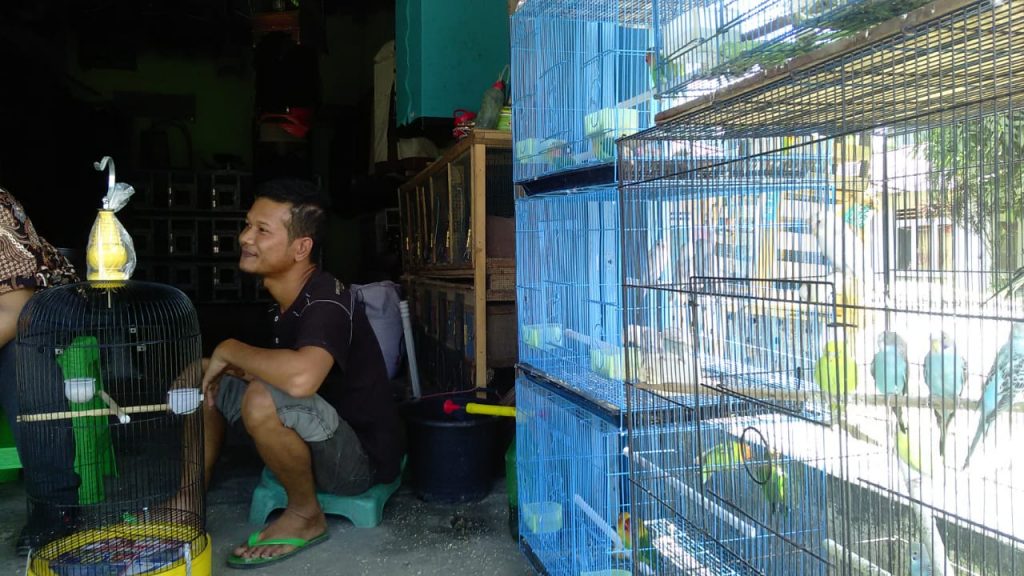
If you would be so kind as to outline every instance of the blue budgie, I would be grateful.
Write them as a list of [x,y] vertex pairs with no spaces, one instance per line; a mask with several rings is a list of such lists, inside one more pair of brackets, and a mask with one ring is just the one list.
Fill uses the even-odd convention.
[[909,574],[912,576],[933,576],[933,569],[930,551],[926,546],[919,542],[914,541],[910,545],[910,556],[909,560],[910,564]]
[[907,393],[907,387],[909,368],[906,343],[900,335],[891,331],[885,331],[878,338],[877,350],[871,364],[871,372],[878,392],[885,395],[887,404],[892,403],[892,409],[901,428],[907,428],[902,414],[903,408],[903,401]]
[[1016,399],[1016,395],[1024,389],[1024,323],[1018,322],[1012,326],[1009,340],[1001,347],[986,378],[981,400],[981,416],[976,434],[966,456],[963,469],[967,469],[972,455],[985,436],[990,427],[1000,414],[1010,409]]
[[924,379],[932,398],[937,404],[933,407],[940,430],[940,452],[944,457],[947,431],[956,411],[956,399],[962,394],[967,376],[967,367],[963,356],[959,354],[949,333],[943,332],[939,335],[933,335],[931,339],[931,347],[923,362]]

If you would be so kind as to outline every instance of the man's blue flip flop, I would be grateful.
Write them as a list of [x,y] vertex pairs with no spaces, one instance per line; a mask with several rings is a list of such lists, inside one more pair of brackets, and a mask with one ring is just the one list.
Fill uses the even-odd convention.
[[248,558],[237,556],[233,554],[228,557],[227,564],[230,568],[243,569],[252,569],[283,561],[313,546],[329,539],[329,532],[327,531],[316,537],[308,540],[300,538],[279,538],[260,540],[260,530],[251,533],[247,541],[247,546],[251,548],[278,545],[294,546],[292,550],[279,555],[268,557]]

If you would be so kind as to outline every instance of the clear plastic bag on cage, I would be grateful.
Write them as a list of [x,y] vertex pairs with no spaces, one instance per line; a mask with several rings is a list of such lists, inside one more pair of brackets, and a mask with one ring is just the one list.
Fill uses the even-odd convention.
[[125,183],[114,182],[115,174],[112,158],[105,157],[102,161],[95,164],[96,170],[110,169],[108,190],[102,201],[102,207],[99,211],[90,233],[87,249],[87,279],[91,281],[122,281],[130,278],[136,267],[136,256],[132,239],[114,214],[126,205],[134,191],[133,187]]

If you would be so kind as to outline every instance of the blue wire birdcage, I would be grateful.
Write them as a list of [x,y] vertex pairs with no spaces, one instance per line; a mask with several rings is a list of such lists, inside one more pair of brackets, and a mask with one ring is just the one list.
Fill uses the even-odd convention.
[[[1024,132],[1018,93],[1008,79],[1018,60],[1024,13],[1015,3],[966,1],[932,6],[882,25],[811,60],[791,63],[789,73],[682,106],[671,120],[620,141],[625,277],[625,314],[648,319],[635,346],[650,356],[667,349],[666,326],[690,337],[683,347],[689,382],[666,378],[656,386],[626,374],[627,398],[640,388],[671,398],[687,394],[719,398],[731,408],[718,416],[697,410],[693,428],[698,448],[657,465],[662,474],[646,477],[638,460],[631,461],[631,490],[694,522],[758,573],[1009,574],[1024,567],[1024,533],[1013,519],[1024,508],[1013,448],[1020,417],[1014,407],[1024,386],[1024,319],[1019,291],[1023,282],[1018,164],[1024,150],[1012,135]],[[644,272],[656,258],[657,234],[686,247],[673,253],[708,259],[683,280]],[[666,232],[652,215],[683,211],[689,202],[692,222],[711,231],[713,247],[706,250]],[[629,442],[634,450],[664,421],[640,419],[630,410]],[[665,449],[692,442],[682,424]],[[785,479],[785,497],[765,491],[776,477]],[[706,498],[680,500],[680,484]]]
[[654,16],[651,0],[555,0],[524,3],[512,17],[512,93],[514,152],[515,157],[514,180],[522,182],[584,166],[611,165],[616,155],[615,140],[651,126],[657,108],[648,61],[653,44]]
[[625,491],[627,474],[626,462],[622,452],[626,435],[615,417],[588,410],[555,387],[521,374],[516,383],[517,415],[517,471],[520,518],[519,532],[525,549],[551,576],[599,573],[603,570],[629,570],[629,554],[616,527],[619,520],[628,509],[628,495]]
[[613,188],[605,187],[573,191],[563,194],[527,197],[517,200],[517,309],[519,317],[520,361],[579,391],[623,409],[625,404],[622,385],[626,356],[622,344],[622,323],[619,213],[617,191]]

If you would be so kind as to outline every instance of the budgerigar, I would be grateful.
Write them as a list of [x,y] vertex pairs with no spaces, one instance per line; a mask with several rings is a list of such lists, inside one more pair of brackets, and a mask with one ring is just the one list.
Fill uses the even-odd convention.
[[[898,423],[894,426],[896,433],[896,453],[898,458],[908,465],[910,469],[920,474],[931,476],[934,470],[933,454],[938,449],[938,428],[932,424],[932,418],[928,418],[912,420],[905,427]],[[912,419],[918,412],[911,412]]]
[[964,359],[957,351],[950,334],[943,332],[939,335],[933,335],[931,339],[931,347],[923,362],[924,379],[931,397],[938,404],[933,407],[940,430],[940,454],[945,455],[945,446],[947,430],[955,415],[956,410],[955,401],[963,391],[967,376],[967,367]]
[[890,403],[898,423],[905,428],[905,423],[903,419],[903,402],[907,394],[907,387],[909,368],[906,343],[900,335],[891,331],[886,331],[879,336],[877,350],[873,358],[871,366],[872,374],[877,391],[886,396],[886,402]]
[[828,206],[817,212],[812,212],[809,218],[811,229],[816,239],[819,251],[829,262],[836,271],[843,271],[860,279],[863,285],[870,285],[874,277],[872,262],[866,247],[854,227],[846,223],[843,218],[837,217],[834,207]]
[[1000,414],[1010,409],[1016,399],[1016,395],[1024,389],[1024,322],[1013,323],[1009,339],[1000,349],[986,378],[983,390],[980,409],[981,415],[976,434],[968,451],[963,467],[966,470],[973,454],[985,436],[988,430]]
[[844,399],[856,390],[858,383],[858,367],[852,355],[848,353],[845,342],[841,341],[828,341],[825,346],[822,355],[815,364],[814,377],[815,381],[821,390],[830,395],[830,407],[837,418],[842,419],[843,415],[842,406]]
[[910,576],[934,576],[930,551],[925,545],[920,542],[915,541],[910,543],[909,562],[909,572]]
[[732,440],[715,445],[701,454],[701,468],[702,484],[706,484],[713,473],[734,468],[749,460],[752,456],[752,452],[749,446],[739,441]]
[[652,246],[648,252],[647,263],[649,274],[644,281],[647,285],[658,285],[663,275],[667,270],[670,258],[670,246],[667,238],[662,237]]
[[[633,559],[644,563],[657,573],[655,562],[656,558],[651,542],[649,533],[642,521],[638,519],[634,522],[631,518],[629,512],[622,511],[619,515],[617,520],[616,531],[624,546],[628,550],[636,550]],[[634,528],[636,532],[636,548],[634,549],[631,537]]]

